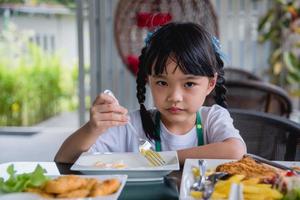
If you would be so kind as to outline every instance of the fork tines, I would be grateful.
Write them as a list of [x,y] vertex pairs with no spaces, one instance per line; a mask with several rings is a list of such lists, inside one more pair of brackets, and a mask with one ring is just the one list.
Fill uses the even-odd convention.
[[142,153],[149,162],[154,166],[162,166],[166,164],[164,160],[160,155],[160,154],[150,149],[148,150],[142,150]]

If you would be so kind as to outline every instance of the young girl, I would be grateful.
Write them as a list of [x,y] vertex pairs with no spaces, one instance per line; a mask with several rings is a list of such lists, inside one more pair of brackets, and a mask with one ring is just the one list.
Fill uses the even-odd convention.
[[[144,138],[152,142],[153,148],[157,151],[177,150],[181,165],[188,158],[209,158],[240,159],[246,152],[246,146],[239,133],[234,127],[229,113],[226,109],[225,94],[223,65],[217,40],[200,26],[192,23],[169,23],[156,31],[146,42],[139,59],[139,71],[137,75],[137,97],[141,109],[127,115],[127,110],[119,104],[112,96],[102,93],[95,100],[90,111],[90,120],[66,140],[56,155],[55,160],[61,162],[74,162],[83,151],[96,152],[138,152],[138,137]],[[146,88],[148,82],[156,109],[148,110],[144,107]],[[216,104],[210,107],[203,106],[205,99],[214,89]],[[129,120],[136,130],[132,132],[132,127],[128,125]]]

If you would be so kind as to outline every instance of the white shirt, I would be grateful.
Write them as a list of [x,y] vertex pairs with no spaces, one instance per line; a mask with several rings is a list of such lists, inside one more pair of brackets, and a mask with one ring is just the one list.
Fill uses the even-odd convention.
[[[142,127],[141,119],[139,109],[129,114],[131,123],[135,129],[134,131],[129,125],[127,125],[109,128],[105,133],[101,134],[89,150],[89,152],[138,152],[138,137],[147,139],[144,131]],[[200,113],[204,137],[204,144],[220,142],[230,138],[236,138],[240,140],[245,144],[237,129],[234,128],[232,118],[227,110],[218,105],[214,105],[210,107],[201,107],[199,111]],[[161,145],[162,151],[168,151],[196,147],[198,143],[196,128],[196,126],[184,135],[175,135],[168,130],[160,120],[161,134]],[[153,148],[155,148],[155,143],[151,140]]]

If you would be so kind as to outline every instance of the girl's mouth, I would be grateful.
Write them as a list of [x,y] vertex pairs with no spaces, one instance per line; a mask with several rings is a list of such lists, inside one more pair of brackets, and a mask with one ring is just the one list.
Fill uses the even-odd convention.
[[177,107],[171,107],[167,109],[168,111],[174,114],[178,113],[182,111],[183,110]]

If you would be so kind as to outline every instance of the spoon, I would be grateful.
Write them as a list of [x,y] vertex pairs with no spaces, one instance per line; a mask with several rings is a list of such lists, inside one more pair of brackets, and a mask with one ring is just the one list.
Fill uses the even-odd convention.
[[228,178],[228,177],[231,175],[225,172],[216,172],[212,174],[207,177],[206,180],[210,181],[214,184],[219,180]]
[[191,190],[197,191],[201,191],[202,193],[202,197],[204,200],[208,200],[211,196],[214,190],[214,187],[218,180],[226,178],[230,175],[229,174],[225,172],[216,172],[212,174],[207,177],[205,177],[206,163],[204,160],[199,160],[198,163],[199,167],[200,175],[199,179],[192,185]]
[[191,188],[192,190],[197,191],[202,191],[204,188],[205,179],[206,163],[204,160],[200,160],[199,159],[198,164],[200,175],[199,179],[194,183],[193,184]]
[[205,200],[210,199],[211,196],[214,190],[214,187],[215,185],[218,181],[219,180],[226,178],[231,175],[227,174],[229,173],[223,172],[217,172],[212,174],[207,177],[205,183],[204,182],[203,199]]
[[214,190],[214,186],[215,184],[211,181],[207,180],[206,182],[205,180],[202,196],[203,200],[207,200],[210,199],[211,196]]

